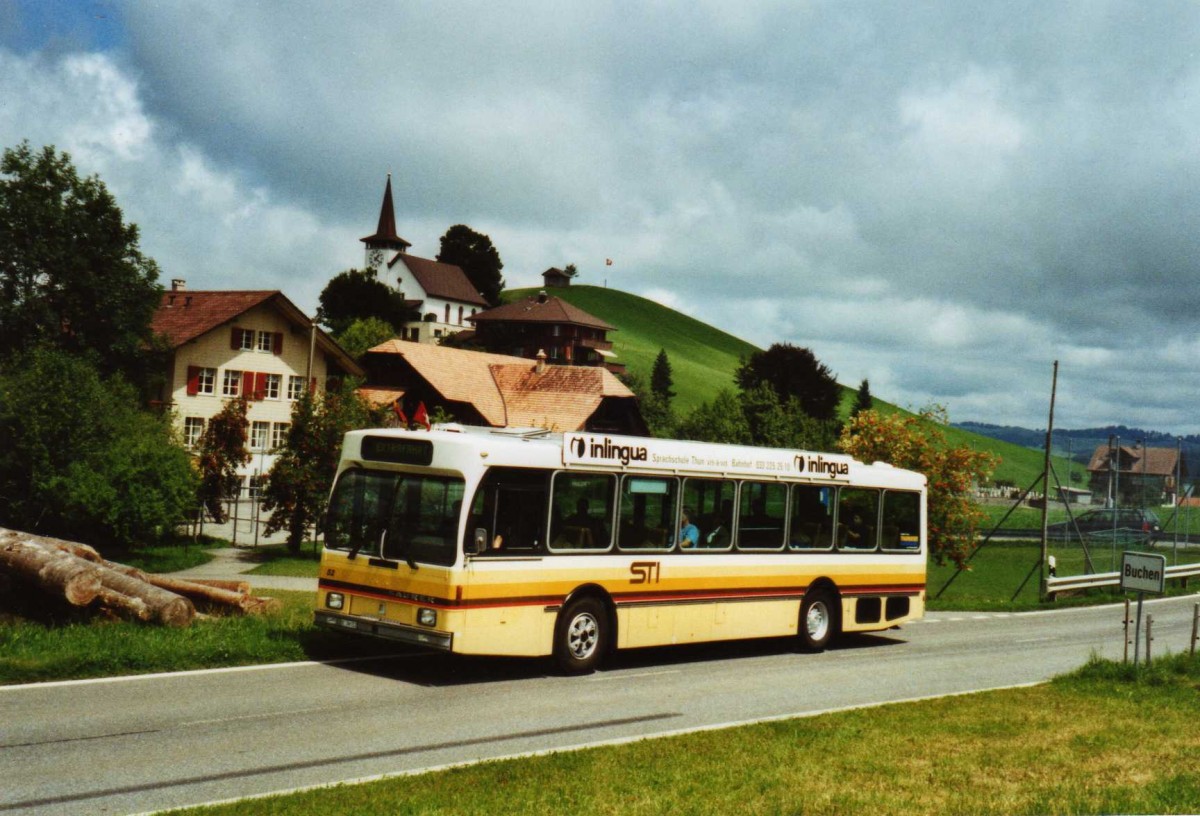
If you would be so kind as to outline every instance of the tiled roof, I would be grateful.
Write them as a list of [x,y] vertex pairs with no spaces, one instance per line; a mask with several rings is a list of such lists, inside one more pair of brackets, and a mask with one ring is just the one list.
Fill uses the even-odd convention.
[[477,323],[490,321],[503,322],[526,322],[571,324],[611,331],[616,330],[613,326],[560,298],[553,296],[536,295],[475,314],[470,320]]
[[[1171,476],[1175,475],[1178,449],[1169,447],[1151,447],[1145,448],[1129,446],[1120,446],[1120,461],[1118,472],[1164,476]],[[1105,472],[1109,470],[1110,450],[1108,445],[1098,445],[1094,451],[1088,466],[1088,470]]]
[[411,272],[428,296],[486,307],[488,303],[475,289],[461,267],[401,253],[389,262],[389,266],[399,262],[404,264]]
[[389,406],[397,400],[403,397],[406,392],[403,388],[363,387],[356,389],[357,393],[373,406]]
[[153,318],[151,325],[153,332],[166,336],[171,348],[176,348],[231,320],[274,297],[283,295],[277,290],[271,291],[188,291],[164,291],[160,305]]
[[[307,331],[313,327],[312,320],[278,290],[172,290],[164,292],[151,323],[152,332],[165,336],[170,348],[175,349],[223,325],[231,323],[247,311],[268,302],[289,321]],[[317,342],[321,350],[335,358],[342,369],[355,376],[362,376],[364,372],[354,359],[324,332],[318,329],[316,333]]]
[[604,368],[546,365],[543,374],[536,373],[536,363],[523,358],[457,349],[392,339],[371,349],[371,354],[398,354],[446,400],[471,403],[489,424],[498,427],[544,427],[561,431],[581,430],[604,397],[634,397],[633,393]]

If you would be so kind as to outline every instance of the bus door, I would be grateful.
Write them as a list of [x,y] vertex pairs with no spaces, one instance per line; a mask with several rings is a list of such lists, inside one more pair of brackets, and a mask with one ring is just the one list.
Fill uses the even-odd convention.
[[492,468],[484,477],[473,500],[467,526],[468,541],[482,537],[486,545],[481,555],[531,554],[545,552],[549,486],[549,475],[547,471],[516,468]]

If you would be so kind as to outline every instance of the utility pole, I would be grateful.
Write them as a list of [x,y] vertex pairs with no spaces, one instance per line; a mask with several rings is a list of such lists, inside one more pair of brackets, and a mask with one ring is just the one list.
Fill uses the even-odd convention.
[[1052,388],[1047,431],[1045,440],[1044,467],[1042,477],[1044,492],[1041,525],[1041,561],[1039,567],[1039,583],[1041,591],[1041,598],[1045,598],[1047,594],[1046,575],[1046,566],[1048,562],[1048,513],[1051,489],[1050,483],[1051,465],[1051,452],[1058,367],[1058,360],[1053,363]]

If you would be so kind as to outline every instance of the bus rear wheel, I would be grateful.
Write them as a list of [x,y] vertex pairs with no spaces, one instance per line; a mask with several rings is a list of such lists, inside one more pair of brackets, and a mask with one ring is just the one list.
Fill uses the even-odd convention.
[[822,587],[805,593],[800,612],[799,631],[801,642],[805,649],[812,651],[823,651],[836,636],[840,629],[837,599],[835,593],[828,588]]
[[569,604],[560,614],[556,627],[554,654],[557,664],[562,671],[568,674],[586,674],[594,671],[608,646],[608,620],[603,604],[591,597],[580,599]]

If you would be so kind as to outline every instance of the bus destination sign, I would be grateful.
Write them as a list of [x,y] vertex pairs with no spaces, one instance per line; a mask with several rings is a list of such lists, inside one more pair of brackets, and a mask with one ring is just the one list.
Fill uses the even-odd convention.
[[844,455],[699,443],[638,437],[618,437],[596,434],[563,434],[563,464],[567,466],[622,466],[653,470],[714,472],[733,472],[751,475],[769,475],[803,477],[840,481],[848,480],[853,459]]
[[424,440],[379,436],[364,436],[361,445],[361,457],[366,460],[418,466],[428,466],[433,462],[433,442]]

